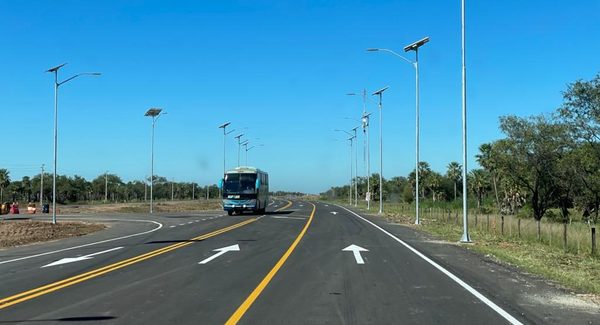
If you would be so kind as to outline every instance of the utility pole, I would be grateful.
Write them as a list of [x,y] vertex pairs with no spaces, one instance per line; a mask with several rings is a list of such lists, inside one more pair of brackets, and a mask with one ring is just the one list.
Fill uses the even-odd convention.
[[208,201],[209,199],[209,191],[210,185],[207,185],[206,198]]
[[44,164],[42,164],[41,169],[41,176],[40,183],[41,181],[40,188],[40,209],[44,210],[43,209],[43,189],[44,171]]
[[192,183],[192,200],[196,199],[195,198],[195,183]]
[[108,187],[108,183],[107,172],[105,172],[105,192],[104,203],[107,203],[108,193],[107,189]]
[[171,201],[175,200],[174,199],[174,179],[172,179],[171,186],[172,184],[171,189]]

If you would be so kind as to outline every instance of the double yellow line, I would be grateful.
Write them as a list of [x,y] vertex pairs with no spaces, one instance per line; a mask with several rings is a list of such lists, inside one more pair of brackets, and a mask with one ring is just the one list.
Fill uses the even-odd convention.
[[15,295],[0,299],[0,309],[6,308],[13,305],[68,287],[76,284],[102,275],[119,269],[183,247],[190,245],[195,241],[207,239],[243,226],[258,220],[258,218],[254,218],[233,225],[228,227],[224,228],[193,238],[186,242],[178,243],[137,256],[100,268],[72,277],[43,286],[24,292]]

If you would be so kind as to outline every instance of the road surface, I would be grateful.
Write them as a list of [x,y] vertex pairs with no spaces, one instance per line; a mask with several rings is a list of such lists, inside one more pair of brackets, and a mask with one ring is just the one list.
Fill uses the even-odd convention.
[[543,281],[481,257],[453,244],[441,243],[411,228],[387,223],[378,217],[361,215],[336,205],[318,202],[274,200],[264,215],[227,215],[223,212],[75,217],[93,219],[110,225],[107,230],[81,237],[8,249],[0,251],[0,324],[24,323],[39,324],[79,323],[84,324],[437,324],[526,324],[536,323],[577,324],[600,323],[600,315],[594,307],[560,303],[556,297],[571,297]]

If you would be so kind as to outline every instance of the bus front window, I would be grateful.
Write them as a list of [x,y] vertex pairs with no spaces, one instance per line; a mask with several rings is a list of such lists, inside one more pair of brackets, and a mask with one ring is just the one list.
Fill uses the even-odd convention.
[[255,186],[257,175],[255,174],[228,174],[225,176],[224,187],[224,194],[255,194]]

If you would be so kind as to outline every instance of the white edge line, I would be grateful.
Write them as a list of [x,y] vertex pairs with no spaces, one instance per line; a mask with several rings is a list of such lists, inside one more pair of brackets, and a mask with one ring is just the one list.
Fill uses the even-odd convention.
[[[112,219],[97,219],[103,221],[119,221],[142,222],[146,222],[153,223],[159,226],[148,231],[143,232],[105,240],[86,244],[62,249],[33,255],[18,258],[4,261],[0,261],[0,265],[33,258],[48,255],[62,252],[75,249],[86,247],[118,240],[129,238],[146,234],[156,231],[162,228],[163,224],[155,221],[147,220],[134,220]],[[79,219],[73,219],[76,220],[81,220]]]
[[339,207],[349,212],[375,227],[407,248],[443,273],[458,284],[492,309],[512,324],[518,325],[518,324],[522,325],[522,323],[500,307],[480,293],[468,284],[417,250],[389,232],[363,217],[352,211],[342,206],[336,205]]
[[306,220],[307,217],[292,217],[276,216],[272,216],[272,218],[281,219],[291,219]]

